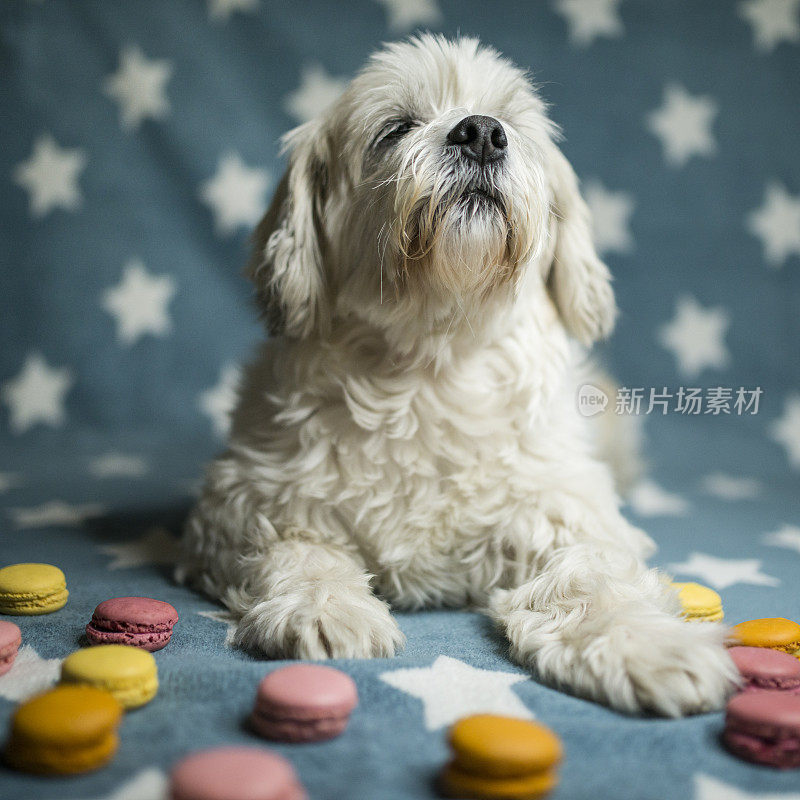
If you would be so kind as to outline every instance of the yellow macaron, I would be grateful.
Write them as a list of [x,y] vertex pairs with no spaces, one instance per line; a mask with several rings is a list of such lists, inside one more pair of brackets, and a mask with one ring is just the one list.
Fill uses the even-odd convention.
[[557,736],[544,726],[521,719],[488,714],[480,714],[461,719],[451,727],[448,740],[455,757],[444,769],[440,777],[440,787],[446,796],[483,799],[500,798],[524,800],[541,797],[555,787],[558,782],[555,766],[560,762],[563,753],[561,743]]
[[753,647],[769,648],[800,657],[800,624],[785,618],[761,618],[740,623],[731,629],[731,637],[735,640],[735,644]]
[[66,604],[68,597],[64,573],[58,568],[52,565],[37,563],[22,563],[8,566],[0,569],[0,613],[14,615],[34,615],[51,613],[61,608]]
[[724,616],[721,597],[716,591],[697,583],[691,582],[672,582],[672,587],[677,590],[682,609],[682,614],[687,621],[721,621]]
[[19,706],[12,717],[10,734],[4,753],[6,762],[13,768],[40,774],[70,774],[83,772],[98,768],[110,760],[118,746],[117,729],[122,713],[121,705],[106,691],[88,686],[61,686],[39,695]]
[[111,693],[124,708],[128,709],[144,705],[155,696],[158,688],[158,679],[156,662],[152,654],[140,648],[126,645],[111,644],[91,647],[74,652],[63,661],[61,671],[61,684],[87,684],[104,689]]

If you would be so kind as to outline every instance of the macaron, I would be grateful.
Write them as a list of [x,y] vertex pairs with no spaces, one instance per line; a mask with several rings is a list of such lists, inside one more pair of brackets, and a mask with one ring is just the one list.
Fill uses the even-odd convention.
[[0,675],[7,673],[12,667],[21,643],[21,632],[19,627],[13,623],[6,621],[0,620]]
[[51,613],[61,608],[67,603],[68,595],[64,573],[58,568],[52,565],[37,563],[21,563],[8,566],[0,569],[0,613],[14,615],[35,615]]
[[254,707],[250,719],[252,729],[261,736],[278,741],[305,742],[325,740],[338,736],[345,730],[351,713],[358,703],[357,689],[352,679],[341,671],[325,666],[310,664],[297,664],[275,670],[264,677],[258,685]]
[[800,694],[800,661],[786,653],[766,648],[757,647],[735,646],[728,651],[739,671],[743,681],[743,691],[751,691],[767,689]]
[[60,686],[37,696],[19,706],[12,716],[10,735],[4,750],[5,760],[10,766],[23,771],[45,774],[68,774],[79,773],[99,768],[111,759],[118,746],[117,729],[122,713],[119,703],[106,691],[88,686]]
[[95,645],[110,644],[131,645],[152,652],[159,650],[166,646],[170,640],[174,625],[178,620],[178,613],[171,604],[150,598],[140,597],[120,597],[103,601],[96,607],[90,622],[86,627],[86,634],[90,643]]
[[562,758],[563,750],[559,738],[546,727],[526,720],[489,714],[480,714],[464,718],[455,723],[449,732],[448,741],[454,755],[453,760],[446,765],[440,776],[440,789],[445,796],[483,800],[531,800],[545,795],[557,785],[558,777],[555,768]]
[[784,768],[800,767],[800,696],[781,691],[741,692],[730,700],[726,709],[723,743],[735,755],[745,760],[773,767]]
[[731,628],[731,636],[735,643],[746,646],[768,648],[787,653],[791,655],[800,656],[800,624],[785,618],[764,618],[743,622]]
[[144,705],[154,697],[158,688],[157,666],[154,657],[148,652],[139,648],[114,644],[86,648],[74,652],[62,661],[61,684],[87,684],[104,689],[111,693],[123,708],[128,709]]
[[247,747],[229,746],[196,752],[186,757],[173,768],[170,778],[169,800],[307,800],[307,794],[299,781],[291,764],[280,756],[267,750]]
[[682,609],[682,615],[688,621],[721,621],[724,616],[721,597],[716,591],[697,583],[691,582],[673,582],[672,587],[677,590]]

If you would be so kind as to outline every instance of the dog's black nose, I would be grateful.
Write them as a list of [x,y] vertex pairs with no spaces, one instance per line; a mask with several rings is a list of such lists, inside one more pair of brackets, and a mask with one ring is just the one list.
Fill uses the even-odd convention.
[[479,162],[483,166],[504,157],[508,143],[505,132],[500,122],[496,119],[488,116],[478,115],[472,115],[463,119],[449,132],[447,139],[451,143],[459,146],[465,156]]

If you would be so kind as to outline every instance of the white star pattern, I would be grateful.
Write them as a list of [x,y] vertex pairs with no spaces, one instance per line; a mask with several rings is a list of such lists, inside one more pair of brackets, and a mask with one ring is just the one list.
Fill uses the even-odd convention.
[[346,88],[347,80],[330,76],[321,65],[314,64],[303,67],[301,77],[301,83],[299,87],[285,98],[284,105],[287,112],[299,122],[306,122],[314,118],[335,101]]
[[266,170],[247,167],[236,153],[228,153],[220,159],[215,176],[201,185],[200,197],[212,210],[218,234],[232,234],[241,226],[251,227],[256,224],[266,208],[265,194],[272,182],[270,174]]
[[756,794],[744,791],[720,780],[703,774],[696,774],[694,778],[694,800],[800,800],[800,794],[796,793],[787,794],[783,793]]
[[76,527],[82,525],[86,520],[101,515],[105,511],[101,505],[93,503],[78,505],[72,505],[59,501],[50,501],[40,506],[27,508],[11,508],[9,512],[16,528],[21,529],[49,527]]
[[379,5],[383,6],[387,14],[387,23],[390,30],[395,33],[404,33],[421,26],[433,26],[441,21],[442,15],[436,0],[375,0]]
[[89,471],[92,476],[99,479],[114,478],[136,478],[144,476],[148,470],[147,462],[142,457],[110,452],[92,459],[89,465]]
[[528,675],[475,668],[457,659],[442,655],[436,658],[431,667],[402,669],[382,673],[379,678],[391,686],[421,700],[424,705],[424,715],[425,725],[428,730],[435,730],[452,723],[464,716],[479,713],[491,713],[532,719],[533,715],[517,694],[511,690],[511,686],[529,679]]
[[793,467],[800,468],[800,394],[794,394],[785,399],[783,415],[769,426],[769,434],[772,439],[780,444],[785,448],[789,464]]
[[134,130],[146,119],[162,119],[169,113],[170,105],[165,93],[167,83],[172,73],[172,67],[167,60],[148,60],[137,45],[125,47],[120,54],[118,71],[107,77],[103,84],[104,93],[120,104],[120,122],[122,129],[127,131]]
[[615,38],[622,36],[624,30],[619,13],[620,0],[555,0],[553,7],[555,11],[565,19],[569,27],[570,40],[573,45],[584,47],[590,44],[598,37]]
[[28,160],[17,165],[13,173],[14,181],[29,193],[30,211],[34,217],[42,217],[55,208],[62,208],[69,211],[75,211],[82,203],[82,196],[78,183],[78,179],[88,160],[84,150],[61,148],[50,135],[41,135],[34,144],[33,151]]
[[633,249],[633,242],[629,226],[634,207],[634,202],[630,194],[622,191],[608,191],[599,181],[589,181],[584,187],[583,194],[591,213],[595,246],[600,254],[611,252],[627,253]]
[[701,486],[704,492],[721,499],[730,501],[752,499],[758,496],[762,490],[762,484],[754,478],[733,476],[722,473],[713,473],[707,475],[702,479]]
[[683,516],[687,511],[689,506],[686,500],[679,495],[668,492],[650,480],[642,480],[629,491],[627,498],[628,503],[638,515],[646,517],[665,516]]
[[692,96],[681,86],[674,84],[665,87],[663,106],[647,115],[647,127],[662,143],[665,159],[669,165],[676,167],[684,166],[692,156],[712,156],[716,151],[716,144],[711,128],[718,111],[717,104],[708,96]]
[[180,549],[178,539],[164,528],[153,528],[136,540],[124,543],[103,545],[98,548],[105,555],[113,556],[113,560],[107,565],[107,569],[112,570],[136,568],[143,566],[173,564],[177,561]]
[[124,266],[121,282],[114,287],[104,290],[100,304],[116,319],[118,339],[125,345],[132,345],[143,335],[148,333],[157,336],[164,336],[172,329],[167,307],[176,291],[176,285],[171,277],[164,275],[154,275],[149,273],[141,261],[133,259]]
[[132,778],[121,785],[110,794],[97,800],[165,800],[168,796],[168,779],[164,772],[156,768],[149,768],[136,773]]
[[222,369],[217,385],[201,393],[199,400],[199,408],[212,422],[215,434],[221,438],[226,436],[230,427],[230,415],[237,401],[237,391],[240,379],[240,369],[234,364],[228,364]]
[[675,356],[680,373],[687,378],[694,378],[707,368],[721,369],[727,366],[730,360],[730,355],[723,339],[730,324],[729,314],[723,309],[718,307],[702,307],[694,297],[686,295],[677,301],[675,318],[658,330],[658,341]]
[[776,531],[765,535],[762,540],[765,545],[772,546],[781,547],[794,550],[800,553],[800,527],[793,525],[784,525]]
[[224,646],[228,648],[232,647],[237,624],[237,619],[230,611],[205,611],[197,612],[199,615],[212,621],[226,625],[226,632],[224,642]]
[[0,397],[10,410],[10,427],[12,432],[18,434],[24,433],[38,423],[59,427],[65,422],[64,399],[74,381],[71,371],[67,368],[50,368],[39,353],[32,353],[27,358],[22,370],[18,376],[5,382],[0,389]]
[[800,0],[749,0],[738,4],[739,13],[752,27],[756,49],[765,52],[771,52],[781,42],[797,43],[800,39]]
[[10,489],[20,484],[20,477],[17,473],[7,472],[0,472],[0,494],[6,493]]
[[20,702],[53,686],[60,677],[61,659],[45,659],[40,657],[34,648],[29,645],[22,645],[11,668],[5,675],[0,676],[0,696],[13,702]]
[[208,7],[209,15],[210,19],[218,21],[227,21],[234,12],[242,12],[251,13],[257,10],[259,6],[259,0],[209,0]]
[[800,196],[792,196],[779,182],[771,181],[766,188],[763,206],[747,215],[747,227],[750,232],[761,240],[765,259],[771,268],[780,268],[791,255],[800,255]]
[[725,559],[697,552],[692,552],[688,560],[679,564],[670,564],[668,569],[680,577],[687,575],[700,577],[703,581],[717,589],[724,589],[739,583],[744,583],[763,586],[777,586],[781,584],[777,578],[761,572],[762,561],[757,559]]

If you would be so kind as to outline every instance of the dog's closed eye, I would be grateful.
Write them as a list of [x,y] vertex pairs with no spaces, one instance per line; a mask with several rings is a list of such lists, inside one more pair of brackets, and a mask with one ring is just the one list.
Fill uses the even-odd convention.
[[394,119],[387,121],[374,141],[372,146],[387,145],[398,140],[413,129],[418,123],[409,119]]

